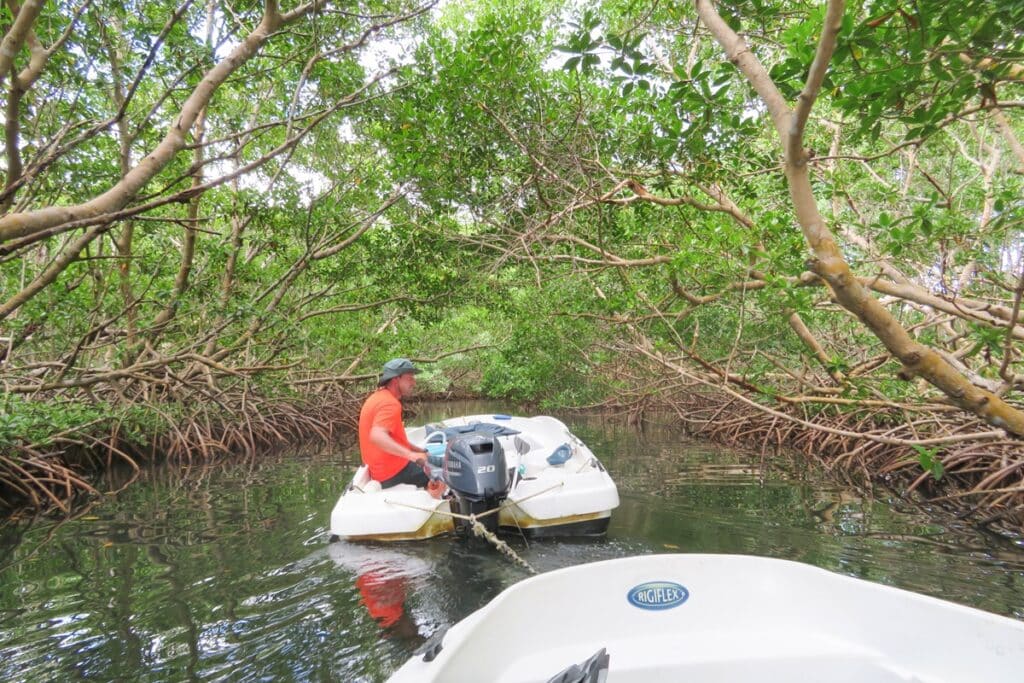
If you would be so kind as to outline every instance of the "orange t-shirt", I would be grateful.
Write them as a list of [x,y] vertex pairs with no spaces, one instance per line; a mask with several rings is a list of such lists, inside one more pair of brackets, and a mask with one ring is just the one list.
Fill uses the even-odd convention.
[[384,481],[394,476],[405,467],[409,460],[386,452],[370,441],[371,427],[378,426],[384,427],[390,436],[401,445],[411,448],[402,421],[402,409],[400,401],[386,388],[381,388],[371,394],[362,407],[359,420],[359,443],[363,463],[368,466],[370,477],[378,481]]

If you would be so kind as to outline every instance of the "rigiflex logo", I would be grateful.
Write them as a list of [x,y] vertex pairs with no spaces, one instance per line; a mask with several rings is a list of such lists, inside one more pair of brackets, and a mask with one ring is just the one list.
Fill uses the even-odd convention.
[[627,597],[629,602],[636,607],[648,610],[664,610],[676,607],[684,603],[689,598],[689,591],[683,586],[674,582],[662,581],[653,581],[637,585],[628,592]]

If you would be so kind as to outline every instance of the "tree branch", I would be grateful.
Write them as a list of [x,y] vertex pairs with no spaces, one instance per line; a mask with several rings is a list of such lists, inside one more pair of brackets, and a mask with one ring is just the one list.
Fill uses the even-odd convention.
[[209,70],[184,103],[179,114],[161,142],[115,185],[95,198],[77,205],[48,207],[25,213],[12,213],[0,218],[0,242],[36,233],[63,224],[94,219],[98,216],[119,211],[128,204],[149,181],[172,160],[182,148],[201,110],[207,105],[219,86],[257,53],[278,28],[320,7],[324,3],[320,1],[305,4],[284,15],[278,14],[276,2],[268,0],[262,22],[233,49],[229,56]]

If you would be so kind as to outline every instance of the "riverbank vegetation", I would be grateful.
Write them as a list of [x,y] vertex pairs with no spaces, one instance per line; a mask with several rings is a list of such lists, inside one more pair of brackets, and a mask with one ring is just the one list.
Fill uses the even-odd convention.
[[1024,523],[1024,423],[1021,304],[1024,293],[1024,11],[1018,2],[711,2],[404,2],[128,2],[7,3],[0,71],[6,109],[0,205],[0,503],[66,509],[76,493],[92,491],[88,471],[120,462],[136,468],[154,457],[205,458],[311,437],[330,440],[348,425],[383,360],[405,354],[427,367],[420,386],[433,395],[475,394],[556,407],[602,407],[642,418],[650,410],[669,410],[691,431],[765,452],[794,447],[843,477],[935,501],[978,523],[1017,533]]

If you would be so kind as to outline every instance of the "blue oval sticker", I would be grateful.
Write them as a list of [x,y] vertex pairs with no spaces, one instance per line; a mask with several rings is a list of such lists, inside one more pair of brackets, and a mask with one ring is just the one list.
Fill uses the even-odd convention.
[[652,581],[635,586],[627,594],[628,601],[636,607],[648,610],[664,610],[676,607],[684,603],[689,598],[689,591],[683,586],[674,582],[664,581]]

